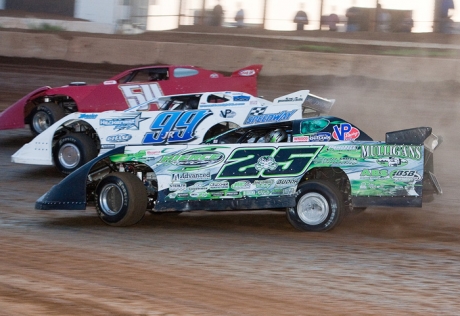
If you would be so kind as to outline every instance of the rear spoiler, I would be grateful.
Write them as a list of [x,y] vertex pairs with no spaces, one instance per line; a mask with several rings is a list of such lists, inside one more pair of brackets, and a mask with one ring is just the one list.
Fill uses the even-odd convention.
[[231,77],[253,77],[257,76],[260,72],[263,66],[262,64],[254,64],[237,70],[231,74]]
[[297,103],[302,105],[302,116],[304,117],[317,116],[323,114],[327,114],[331,109],[336,100],[332,99],[327,99],[311,94],[309,90],[301,90],[296,92],[276,98],[273,102],[276,105],[286,104],[288,103],[293,104]]
[[432,127],[417,127],[408,129],[390,132],[386,133],[386,144],[407,145],[424,145],[424,165],[423,188],[424,195],[429,195],[434,193],[438,194],[442,194],[442,190],[434,172],[433,154],[435,149],[443,142],[443,137],[432,134]]
[[311,94],[309,94],[306,99],[303,105],[303,117],[305,117],[315,115],[328,114],[335,102],[335,99],[327,99]]

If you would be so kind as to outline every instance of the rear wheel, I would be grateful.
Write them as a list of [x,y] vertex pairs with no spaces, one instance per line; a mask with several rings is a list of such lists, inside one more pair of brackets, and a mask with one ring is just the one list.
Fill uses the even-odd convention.
[[97,156],[98,152],[96,144],[90,136],[83,133],[69,133],[60,139],[55,146],[53,156],[54,154],[54,162],[57,168],[64,174],[69,174]]
[[148,200],[147,191],[142,181],[133,174],[125,172],[111,173],[102,179],[96,190],[96,209],[101,220],[105,223],[112,226],[127,226],[134,225],[144,217],[147,207]]
[[49,102],[40,104],[32,113],[30,123],[30,128],[33,134],[36,135],[40,134],[57,121],[64,117],[65,113],[63,108],[57,104]]
[[301,184],[298,188],[296,200],[296,206],[287,210],[287,217],[290,223],[296,228],[303,231],[312,231],[317,232],[330,230],[340,223],[344,215],[344,208],[342,198],[342,194],[334,184],[328,181],[322,180],[312,180]]

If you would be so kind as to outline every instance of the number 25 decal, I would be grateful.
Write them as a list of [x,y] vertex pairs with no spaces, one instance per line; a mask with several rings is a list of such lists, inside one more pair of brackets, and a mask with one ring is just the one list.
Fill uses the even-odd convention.
[[189,111],[185,112],[177,111],[169,111],[161,112],[153,121],[150,127],[151,132],[145,134],[143,141],[143,144],[159,144],[167,142],[171,143],[178,142],[184,142],[192,140],[194,137],[194,132],[196,128],[202,120],[213,112],[206,110],[196,110],[194,111]]
[[[311,162],[317,155],[323,146],[298,146],[294,147],[284,147],[276,148],[270,147],[244,148],[236,149],[229,157],[217,175],[215,179],[226,179],[270,177],[291,176],[293,177],[301,175],[306,171]],[[262,165],[266,163],[267,169]]]

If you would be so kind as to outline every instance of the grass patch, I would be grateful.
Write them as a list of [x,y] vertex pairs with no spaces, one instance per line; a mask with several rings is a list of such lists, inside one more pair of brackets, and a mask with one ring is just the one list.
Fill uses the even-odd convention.
[[458,56],[458,52],[453,50],[442,50],[444,51],[437,50],[415,49],[396,49],[392,50],[386,50],[381,52],[381,54],[385,55],[402,56],[409,56],[430,57],[454,57]]
[[302,45],[297,47],[296,46],[295,50],[307,51],[322,52],[336,53],[340,52],[340,49],[337,47],[328,46],[318,45]]
[[52,25],[47,23],[43,23],[37,26],[35,26],[29,27],[32,29],[44,31],[65,31],[65,28],[58,26]]

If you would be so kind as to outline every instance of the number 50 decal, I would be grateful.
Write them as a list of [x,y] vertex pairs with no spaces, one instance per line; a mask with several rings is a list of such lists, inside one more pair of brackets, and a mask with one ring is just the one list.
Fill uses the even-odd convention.
[[270,147],[246,148],[240,148],[233,151],[217,175],[215,179],[228,179],[270,177],[281,177],[291,176],[293,177],[301,175],[306,171],[312,161],[317,155],[323,146],[297,146],[295,147],[282,147],[278,148]]
[[120,85],[119,87],[127,102],[130,108],[162,96],[163,94],[160,87],[158,83],[152,83],[150,84],[146,84],[124,85]]

